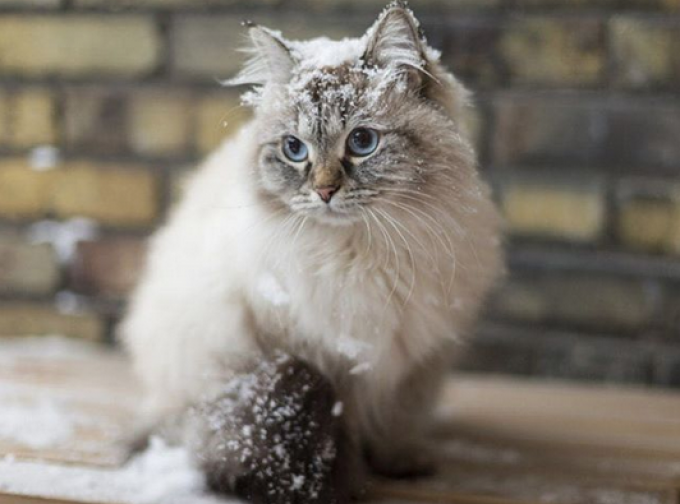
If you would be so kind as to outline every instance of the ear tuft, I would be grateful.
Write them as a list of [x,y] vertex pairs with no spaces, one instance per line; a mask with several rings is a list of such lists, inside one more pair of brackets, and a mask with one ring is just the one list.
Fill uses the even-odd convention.
[[426,64],[425,46],[419,24],[405,2],[396,0],[386,8],[373,26],[369,29],[367,46],[364,58],[367,63],[385,67],[391,66],[417,70],[423,70]]
[[290,78],[295,62],[287,43],[280,33],[257,25],[251,21],[246,20],[241,24],[248,28],[251,46],[243,50],[251,55],[240,72],[235,78],[223,82],[224,85],[233,86],[249,84],[262,85],[269,83],[286,83]]

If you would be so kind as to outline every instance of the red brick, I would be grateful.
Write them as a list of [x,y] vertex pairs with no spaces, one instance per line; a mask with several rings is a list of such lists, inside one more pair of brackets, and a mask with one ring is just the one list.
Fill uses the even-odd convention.
[[127,295],[137,280],[143,264],[146,250],[145,240],[137,238],[109,238],[98,241],[82,242],[78,244],[76,258],[72,267],[71,276],[74,289],[89,294],[113,297],[119,297]]

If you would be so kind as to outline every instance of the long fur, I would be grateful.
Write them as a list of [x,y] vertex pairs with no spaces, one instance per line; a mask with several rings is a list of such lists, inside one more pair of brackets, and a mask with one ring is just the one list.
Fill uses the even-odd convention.
[[[486,185],[477,176],[475,156],[461,128],[459,112],[468,97],[460,84],[438,62],[436,52],[414,33],[418,25],[410,12],[397,4],[388,9],[363,38],[338,42],[320,41],[258,43],[261,51],[289,49],[296,66],[287,82],[263,82],[256,88],[255,119],[212,155],[189,183],[184,197],[164,227],[154,236],[146,270],[134,296],[121,333],[148,391],[149,414],[159,418],[183,410],[210,394],[220,394],[224,372],[276,349],[312,365],[329,380],[342,404],[347,431],[367,450],[372,467],[382,472],[410,472],[437,388],[453,354],[470,331],[485,296],[502,269],[498,218]],[[380,152],[353,167],[353,177],[345,174],[346,186],[332,201],[338,212],[330,212],[309,188],[305,173],[281,162],[280,139],[290,133],[314,143],[319,169],[343,170],[336,156],[346,132],[369,121],[383,130]],[[368,50],[379,51],[388,61],[375,66],[365,60]],[[416,81],[409,74],[415,68],[420,74]]]

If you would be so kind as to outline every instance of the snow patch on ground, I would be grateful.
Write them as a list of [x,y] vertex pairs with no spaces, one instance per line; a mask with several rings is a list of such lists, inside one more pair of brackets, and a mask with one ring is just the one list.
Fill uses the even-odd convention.
[[0,491],[23,495],[38,495],[44,497],[106,503],[153,504],[236,504],[240,501],[215,497],[206,493],[204,477],[193,464],[186,449],[169,446],[159,439],[154,439],[146,451],[133,459],[121,469],[111,470],[52,465],[36,462],[20,462],[9,456],[0,460]]
[[101,355],[104,350],[101,344],[79,340],[58,335],[47,335],[43,336],[3,337],[0,355],[0,363],[8,365],[21,358],[58,359],[89,359]]
[[2,404],[2,410],[0,414],[0,439],[10,439],[22,445],[36,449],[53,447],[67,441],[73,436],[76,427],[83,421],[56,401],[46,398],[42,398],[31,404]]

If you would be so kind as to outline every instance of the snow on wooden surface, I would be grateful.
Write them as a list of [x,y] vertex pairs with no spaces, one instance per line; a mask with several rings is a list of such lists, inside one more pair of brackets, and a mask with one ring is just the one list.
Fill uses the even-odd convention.
[[[677,504],[680,485],[680,395],[639,389],[615,389],[493,378],[457,376],[445,387],[435,436],[443,459],[437,477],[415,481],[373,481],[369,495],[372,501],[398,504],[433,502],[464,504]],[[64,504],[70,502],[126,504],[180,503],[213,504],[237,502],[207,494],[202,475],[193,467],[186,451],[155,440],[147,451],[129,460],[118,440],[129,431],[140,399],[138,384],[134,381],[122,356],[95,345],[55,338],[0,339],[0,504]]]

